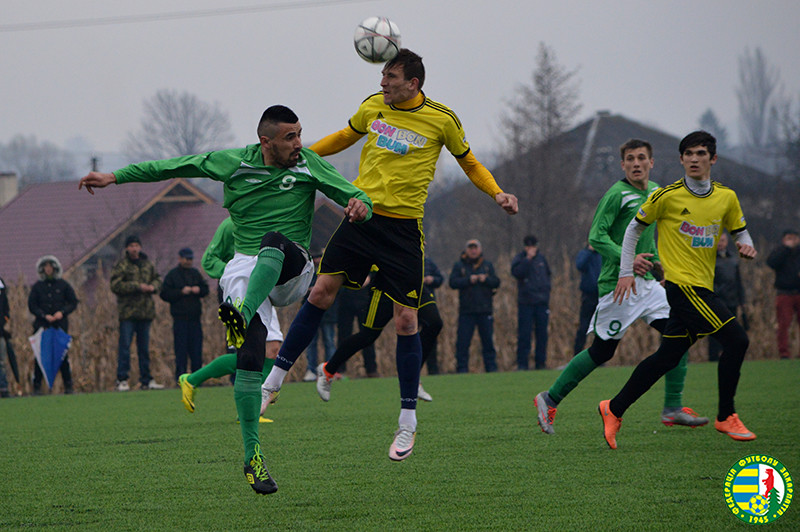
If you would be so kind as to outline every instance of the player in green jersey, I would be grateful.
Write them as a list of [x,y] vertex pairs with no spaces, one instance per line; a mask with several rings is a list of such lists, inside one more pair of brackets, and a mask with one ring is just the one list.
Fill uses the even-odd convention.
[[[79,188],[86,187],[88,192],[113,184],[160,181],[172,178],[206,177],[224,183],[224,205],[233,220],[235,256],[227,263],[220,281],[226,297],[233,302],[225,308],[239,307],[246,297],[258,304],[241,310],[247,317],[247,326],[237,353],[237,366],[234,394],[242,432],[245,454],[245,477],[257,493],[277,492],[277,486],[267,471],[260,447],[258,420],[261,400],[261,377],[265,355],[266,326],[258,316],[260,307],[285,306],[300,298],[306,291],[311,281],[313,265],[307,248],[310,242],[316,192],[320,191],[343,207],[348,222],[368,221],[372,214],[372,203],[366,194],[344,179],[334,167],[310,150],[303,148],[301,138],[302,128],[296,114],[285,106],[272,106],[263,113],[257,129],[259,143],[236,149],[225,150],[130,165],[113,173],[92,172],[80,179]],[[251,289],[259,293],[250,297]]]
[[[654,162],[651,144],[643,140],[631,139],[620,147],[621,165],[626,177],[617,182],[605,193],[596,210],[589,234],[589,242],[602,256],[602,267],[598,282],[599,301],[587,332],[594,332],[595,336],[591,346],[575,355],[550,389],[539,393],[534,400],[537,411],[537,422],[544,433],[554,434],[553,424],[558,405],[574,388],[596,368],[612,358],[621,339],[628,327],[639,318],[644,319],[651,327],[663,333],[670,309],[664,289],[652,274],[654,269],[660,274],[660,265],[654,238],[654,227],[650,227],[639,241],[636,250],[636,269],[639,295],[626,301],[622,307],[613,301],[613,292],[618,279],[621,246],[626,228],[640,206],[659,186],[648,179]],[[662,421],[666,426],[681,425],[694,427],[708,424],[708,418],[700,417],[690,408],[682,406],[682,396],[687,368],[688,353],[684,353],[678,366],[665,375],[665,397]]]
[[658,245],[665,268],[665,288],[671,311],[657,351],[639,363],[624,386],[614,398],[599,402],[598,410],[603,422],[605,440],[611,449],[617,449],[616,438],[624,412],[664,374],[676,366],[683,353],[701,337],[712,335],[724,347],[718,369],[718,411],[714,425],[716,430],[738,441],[751,441],[757,436],[747,429],[736,412],[734,401],[742,364],[749,342],[747,334],[722,299],[713,292],[714,269],[718,236],[726,229],[735,238],[739,255],[745,259],[753,259],[757,253],[746,227],[746,222],[735,191],[711,180],[711,168],[717,161],[715,137],[704,131],[695,131],[683,138],[679,145],[680,160],[686,174],[682,179],[655,192],[640,208],[626,229],[621,251],[619,279],[614,291],[614,300],[622,303],[637,295],[638,289],[634,277],[634,252],[642,233],[656,222],[659,236]]
[[[216,358],[201,368],[191,373],[182,374],[178,381],[182,393],[181,400],[185,407],[190,413],[194,413],[195,407],[194,397],[196,388],[209,379],[223,377],[227,375],[235,375],[236,369],[236,350],[233,346],[229,346],[229,352]],[[220,279],[228,262],[234,257],[233,222],[229,216],[221,222],[202,256],[202,267],[211,278]],[[267,328],[266,355],[262,372],[262,380],[268,375],[281,344],[283,337],[275,308],[273,306],[270,314],[260,318]],[[260,417],[259,423],[272,422],[268,418]],[[225,294],[221,294],[223,301]]]

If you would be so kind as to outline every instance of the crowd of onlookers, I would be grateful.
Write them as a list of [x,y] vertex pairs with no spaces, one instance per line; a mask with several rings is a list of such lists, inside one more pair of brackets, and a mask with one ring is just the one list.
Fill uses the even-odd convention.
[[[135,337],[140,389],[161,389],[165,385],[155,381],[150,373],[149,342],[150,326],[156,315],[153,296],[159,296],[170,305],[173,328],[175,378],[202,365],[202,300],[210,293],[206,275],[193,266],[194,254],[188,247],[178,250],[178,263],[162,280],[154,265],[142,250],[142,243],[135,234],[126,238],[122,256],[112,269],[110,286],[117,299],[119,326],[116,391],[130,391],[129,376],[132,344]],[[484,369],[488,372],[497,371],[493,316],[493,299],[500,286],[500,280],[491,261],[484,256],[482,245],[477,239],[470,239],[449,273],[448,284],[459,296],[455,357],[457,373],[469,371],[469,350],[476,328],[479,334]],[[531,360],[535,369],[546,368],[551,284],[551,271],[535,235],[524,237],[522,250],[512,258],[511,273],[517,282],[517,370],[528,370]],[[790,358],[789,331],[793,320],[800,322],[800,233],[786,229],[779,244],[768,256],[767,263],[775,272],[777,331],[777,345],[780,358]],[[69,333],[69,316],[79,305],[74,289],[62,276],[62,267],[57,257],[45,254],[35,265],[39,279],[31,288],[28,297],[28,310],[33,317],[32,330],[57,328]],[[335,305],[326,314],[318,335],[327,361],[335,353],[337,342],[352,335],[354,322],[363,329],[370,300],[370,287],[366,285],[360,290],[342,290]],[[740,274],[738,256],[730,251],[727,234],[719,238],[714,288],[735,315],[740,315],[746,329],[749,319],[744,311],[745,293]],[[601,265],[600,255],[588,245],[575,257],[575,266],[581,274],[579,324],[573,349],[576,354],[584,348],[589,320],[597,303],[597,278]],[[9,397],[8,368],[17,376],[18,370],[6,325],[11,316],[5,284],[0,278],[0,316],[3,327],[0,336],[0,397]],[[68,350],[58,366],[66,394],[74,391]],[[374,347],[370,345],[362,351],[367,376],[378,376]],[[317,339],[306,352],[309,362],[304,380],[316,380]],[[33,372],[33,395],[42,394],[43,371],[37,362]],[[435,329],[433,355],[427,362],[429,374],[439,373],[434,348],[440,327]],[[719,359],[720,347],[713,339],[709,341],[708,358],[712,361]],[[428,268],[435,269],[440,279],[430,290],[442,284],[438,267],[427,258]]]

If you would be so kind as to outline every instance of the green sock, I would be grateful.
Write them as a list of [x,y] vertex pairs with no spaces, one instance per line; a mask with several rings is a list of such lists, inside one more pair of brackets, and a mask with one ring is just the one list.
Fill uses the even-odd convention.
[[265,247],[260,250],[256,264],[250,276],[246,293],[241,310],[245,321],[249,324],[251,319],[256,313],[258,308],[267,298],[279,279],[284,259],[284,253],[277,248]]
[[688,350],[683,356],[677,366],[665,374],[665,390],[664,409],[680,409],[682,406],[682,394],[684,387],[688,361]]
[[256,372],[237,369],[234,387],[234,397],[242,434],[245,453],[245,463],[249,463],[255,453],[256,446],[260,444],[259,431],[259,417],[261,402],[261,372]]
[[192,386],[197,387],[207,380],[213,378],[218,378],[235,373],[236,369],[236,359],[237,355],[235,353],[222,355],[216,358],[208,364],[202,367],[198,370],[190,374],[186,379]]
[[261,383],[263,384],[270,372],[274,364],[274,360],[269,358],[265,358],[265,360],[262,372],[261,379]]
[[598,366],[594,362],[588,352],[588,349],[585,349],[573,357],[573,358],[559,376],[548,392],[551,399],[558,404],[587,376]]

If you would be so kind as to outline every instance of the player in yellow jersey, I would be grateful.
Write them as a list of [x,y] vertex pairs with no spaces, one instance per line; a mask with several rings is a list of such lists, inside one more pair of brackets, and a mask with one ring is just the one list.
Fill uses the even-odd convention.
[[396,360],[401,394],[401,411],[397,431],[389,452],[391,460],[401,461],[412,453],[416,428],[416,407],[421,361],[421,350],[417,319],[423,282],[424,236],[422,230],[423,208],[441,149],[445,147],[457,160],[471,181],[510,215],[518,211],[516,197],[501,190],[490,173],[473,155],[458,117],[447,107],[428,98],[422,91],[425,73],[421,57],[407,49],[403,49],[382,68],[381,91],[364,100],[345,128],[322,139],[309,148],[323,157],[344,150],[367,134],[367,139],[361,154],[358,177],[354,183],[370,197],[373,203],[373,218],[362,224],[342,223],[331,238],[321,261],[318,281],[291,326],[271,372],[262,388],[262,411],[275,399],[286,374],[313,337],[323,313],[332,303],[340,286],[356,288],[363,282],[374,263],[379,269],[372,285],[392,300],[397,340]]
[[711,335],[722,344],[724,352],[719,361],[718,375],[719,401],[715,428],[735,440],[752,440],[757,438],[740,420],[734,406],[734,398],[740,375],[740,370],[749,342],[747,334],[724,303],[713,291],[713,283],[717,241],[724,228],[734,237],[741,258],[751,259],[757,256],[737,197],[734,191],[710,179],[711,167],[717,161],[715,137],[704,131],[696,131],[686,136],[679,145],[680,159],[685,171],[684,178],[653,193],[643,205],[628,227],[623,242],[618,283],[613,298],[620,303],[636,290],[633,273],[635,248],[642,231],[650,224],[657,223],[659,253],[665,272],[665,289],[671,310],[658,350],[639,364],[623,388],[613,399],[599,402],[599,412],[604,424],[604,436],[610,448],[617,449],[616,438],[624,412],[662,376],[677,365],[684,353],[700,337]]

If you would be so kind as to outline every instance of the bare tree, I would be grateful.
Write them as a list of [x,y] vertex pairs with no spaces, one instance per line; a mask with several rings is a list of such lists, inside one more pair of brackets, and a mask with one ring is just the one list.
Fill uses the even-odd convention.
[[699,127],[715,136],[717,141],[717,146],[720,151],[726,150],[729,146],[728,135],[727,129],[720,123],[716,115],[710,107],[701,116],[699,120]]
[[575,70],[569,70],[557,62],[555,51],[544,43],[540,43],[537,58],[530,85],[522,85],[516,88],[516,97],[508,102],[508,108],[503,120],[506,129],[507,147],[505,168],[511,189],[520,198],[520,213],[513,227],[506,231],[510,241],[508,246],[516,249],[525,233],[542,233],[564,225],[558,222],[569,217],[565,209],[574,208],[573,198],[577,183],[565,174],[561,145],[555,140],[571,127],[582,106],[579,102],[579,90]]
[[770,132],[774,132],[774,123],[771,123],[771,107],[780,85],[780,74],[778,68],[769,64],[760,48],[756,48],[752,53],[748,48],[739,59],[739,80],[740,84],[736,91],[739,107],[742,144],[749,147],[762,148],[766,146]]
[[507,102],[508,108],[503,118],[502,122],[506,129],[505,134],[511,154],[518,154],[526,151],[537,145],[548,142],[567,130],[580,110],[578,82],[575,78],[577,70],[570,71],[558,63],[555,51],[544,43],[540,43],[536,61],[536,68],[533,72],[530,85],[520,85],[516,88],[515,97]]
[[0,144],[0,171],[14,171],[20,178],[21,186],[37,183],[69,180],[77,178],[78,173],[74,158],[70,153],[47,141],[39,142],[35,136],[16,135],[6,144]]
[[124,150],[133,160],[146,160],[159,159],[199,153],[228,147],[234,140],[228,115],[216,103],[210,104],[199,99],[193,94],[168,90],[159,90],[153,97],[144,101],[144,114],[139,132],[129,133]]

